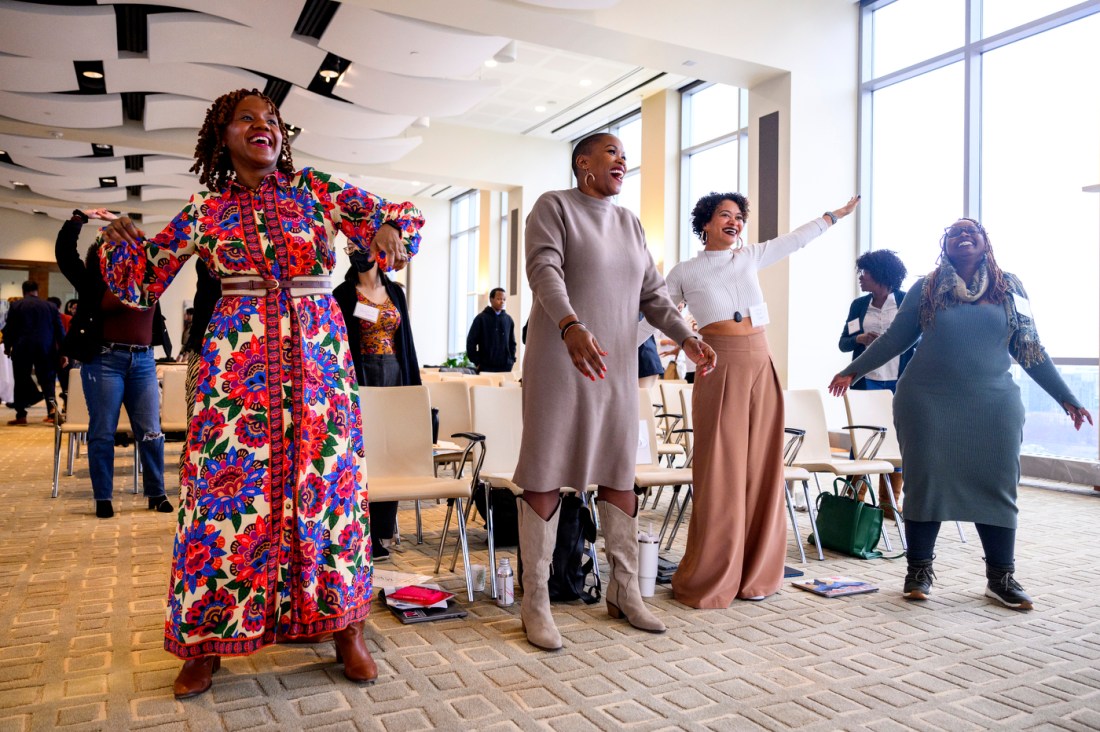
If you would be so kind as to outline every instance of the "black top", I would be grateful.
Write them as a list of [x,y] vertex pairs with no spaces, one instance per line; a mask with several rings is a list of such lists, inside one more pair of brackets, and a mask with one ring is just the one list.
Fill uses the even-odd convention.
[[[418,360],[415,349],[406,299],[403,289],[388,278],[383,271],[379,271],[378,275],[388,296],[400,313],[401,321],[394,335],[394,350],[401,372],[401,385],[421,385]],[[354,361],[357,380],[360,385],[366,384],[361,361],[361,347],[359,319],[354,316],[355,307],[358,301],[356,290],[358,274],[354,267],[349,267],[342,284],[336,287],[333,293],[347,326],[349,347]]]
[[506,312],[496,313],[491,306],[486,306],[484,310],[475,317],[468,334],[466,346],[468,360],[477,366],[479,371],[500,372],[511,371],[516,361],[516,343],[514,335],[514,322]]
[[59,311],[53,304],[34,295],[24,297],[11,304],[3,330],[3,343],[8,354],[15,358],[16,354],[37,355],[55,353],[63,337],[63,329]]
[[[851,305],[839,342],[839,347],[842,352],[852,352],[853,361],[864,352],[867,347],[855,341],[857,336],[864,333],[863,327],[864,319],[873,298],[870,293],[854,300]],[[913,355],[920,340],[900,355],[898,376],[902,374]],[[903,290],[897,289],[892,294],[899,309],[906,294]],[[853,320],[859,320],[859,329],[853,333],[849,333],[847,324]],[[851,385],[851,389],[866,389],[866,384],[863,378]],[[915,296],[919,296],[919,290]]]
[[[87,262],[81,258],[77,249],[79,236],[83,225],[81,221],[70,219],[64,223],[58,235],[55,246],[55,257],[61,271],[78,292],[78,309],[64,338],[63,351],[66,356],[86,363],[98,355],[103,344],[101,303],[107,288],[100,271],[98,247],[91,253]],[[150,345],[161,345],[170,356],[171,345],[165,322],[158,303],[155,307]]]
[[221,297],[221,281],[213,276],[203,261],[196,257],[197,288],[193,303],[194,312],[192,316],[192,325],[182,346],[182,352],[201,353],[207,329],[217,303]]

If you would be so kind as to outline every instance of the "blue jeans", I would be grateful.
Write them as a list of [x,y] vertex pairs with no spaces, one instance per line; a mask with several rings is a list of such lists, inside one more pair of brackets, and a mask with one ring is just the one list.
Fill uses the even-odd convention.
[[132,431],[137,441],[139,456],[143,470],[144,495],[151,497],[164,495],[164,438],[160,424],[160,397],[152,348],[138,353],[106,350],[81,366],[80,373],[90,418],[87,442],[90,472],[95,500],[111,500],[113,495],[115,436],[121,408],[125,404]]
[[888,390],[892,392],[896,391],[897,380],[874,380],[864,378],[864,386],[865,390]]

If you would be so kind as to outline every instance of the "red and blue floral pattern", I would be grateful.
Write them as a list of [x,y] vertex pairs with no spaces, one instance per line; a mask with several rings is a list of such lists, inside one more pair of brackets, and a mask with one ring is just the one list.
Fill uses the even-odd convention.
[[[341,629],[369,614],[372,575],[360,409],[345,325],[331,294],[294,298],[283,289],[263,296],[227,294],[217,304],[200,356],[198,387],[181,470],[181,498],[165,630],[165,648],[183,659],[210,654],[243,656],[275,641],[276,635],[301,636]],[[102,242],[103,273],[112,291],[130,306],[151,307],[190,256],[198,254],[219,277],[248,276],[280,279],[330,275],[335,264],[334,238],[340,233],[364,250],[384,223],[398,227],[410,256],[417,252],[423,219],[412,205],[390,203],[317,171],[306,169],[292,176],[273,173],[254,192],[234,185],[222,193],[199,192],[162,233],[138,244]]]

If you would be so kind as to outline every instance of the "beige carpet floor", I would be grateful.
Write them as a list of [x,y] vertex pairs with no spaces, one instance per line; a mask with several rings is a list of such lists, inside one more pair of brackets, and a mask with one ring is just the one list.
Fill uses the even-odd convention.
[[[78,459],[75,477],[62,476],[60,499],[49,499],[53,431],[39,425],[0,429],[0,730],[448,730],[780,730],[1039,730],[1100,730],[1100,494],[1022,488],[1018,576],[1036,600],[1036,611],[1018,614],[984,600],[981,550],[971,526],[964,545],[949,526],[941,533],[934,600],[908,604],[899,595],[904,562],[850,560],[832,555],[804,566],[809,576],[852,574],[881,584],[880,593],[840,599],[819,598],[789,587],[762,603],[737,602],[725,611],[695,611],[680,605],[660,586],[651,604],[670,628],[666,635],[646,635],[608,617],[602,606],[560,605],[553,610],[567,646],[556,654],[538,651],[525,642],[516,607],[505,609],[480,596],[465,619],[404,627],[380,606],[370,616],[368,641],[382,672],[377,685],[359,688],[341,677],[331,645],[274,647],[251,657],[226,660],[210,694],[179,703],[169,690],[179,662],[162,650],[163,613],[174,516],[149,513],[128,488],[129,454],[119,449],[115,519],[94,519],[86,459]],[[431,572],[431,548],[413,543],[411,512],[401,512],[405,539],[390,567]],[[437,537],[443,510],[433,507],[425,512],[429,539]],[[471,532],[476,557],[485,563],[484,532]],[[457,575],[443,574],[441,583],[455,591],[463,585]],[[787,563],[800,567],[792,542]],[[683,532],[671,557],[682,552]]]

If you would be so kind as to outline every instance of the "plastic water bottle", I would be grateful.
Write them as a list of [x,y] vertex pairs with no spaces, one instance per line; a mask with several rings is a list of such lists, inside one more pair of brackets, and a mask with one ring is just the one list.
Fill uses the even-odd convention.
[[514,603],[514,574],[508,558],[500,558],[496,573],[497,583],[497,605],[503,607],[511,607]]

